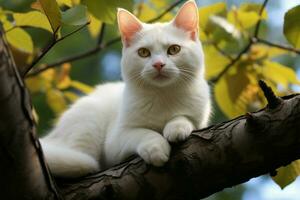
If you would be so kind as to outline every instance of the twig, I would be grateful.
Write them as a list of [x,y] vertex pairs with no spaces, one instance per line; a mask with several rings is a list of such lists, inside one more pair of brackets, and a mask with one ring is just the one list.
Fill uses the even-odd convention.
[[225,67],[218,75],[210,80],[213,83],[217,83],[220,79],[236,62],[240,60],[241,56],[249,50],[253,44],[257,41],[257,37],[260,29],[261,19],[261,17],[266,6],[268,2],[268,0],[264,0],[263,4],[260,9],[259,13],[260,17],[255,27],[254,33],[252,37],[250,38],[248,43],[244,48],[235,58],[231,60],[231,62],[227,65]]
[[238,61],[239,61],[243,54],[247,52],[250,48],[252,46],[252,42],[249,42],[239,54],[233,59],[232,59],[230,63],[226,65],[224,69],[215,77],[210,80],[210,82],[215,83],[217,83],[224,74]]
[[100,30],[100,32],[97,43],[98,45],[103,43],[104,36],[106,25],[105,23],[102,23]]
[[273,43],[269,41],[259,38],[255,38],[259,44],[260,43],[265,44],[269,46],[275,47],[281,49],[282,49],[293,52],[300,55],[300,50],[294,48],[289,46],[279,44]]
[[268,2],[268,0],[264,0],[263,5],[262,5],[260,10],[259,13],[260,18],[259,19],[257,23],[255,28],[253,37],[256,37],[254,38],[258,37],[259,32],[262,19],[262,15]]
[[[105,44],[101,44],[101,40],[103,42],[105,27],[103,27],[104,23],[101,28],[98,41],[96,46],[93,48],[77,55],[67,57],[53,63],[48,64],[44,64],[37,68],[26,76],[27,77],[33,76],[38,74],[48,69],[59,66],[67,62],[71,62],[93,55],[98,52],[105,48],[106,48],[120,41],[121,39],[122,38],[118,37],[112,39],[106,43]],[[149,23],[156,21],[160,19],[177,6],[181,3],[185,1],[183,0],[178,0],[172,4],[163,12],[157,16],[146,22]]]
[[23,77],[26,76],[31,69],[48,53],[52,48],[54,46],[61,41],[70,36],[76,33],[81,30],[91,22],[89,22],[81,26],[73,31],[58,39],[56,38],[59,27],[54,32],[52,36],[52,39],[50,43],[33,61],[26,69],[22,75]]

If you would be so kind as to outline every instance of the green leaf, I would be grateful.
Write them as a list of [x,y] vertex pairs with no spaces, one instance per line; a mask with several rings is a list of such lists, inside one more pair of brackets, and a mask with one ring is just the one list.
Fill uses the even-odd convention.
[[280,167],[282,168],[277,169],[277,175],[274,177],[271,178],[281,187],[282,190],[284,188],[295,180],[300,174],[300,160],[296,160],[289,165],[285,167]]
[[86,24],[89,20],[89,17],[87,11],[87,7],[83,5],[79,5],[75,6],[62,13],[62,23],[66,24],[67,25],[71,25],[78,26]]
[[61,13],[58,5],[56,1],[57,0],[38,0],[42,8],[50,23],[51,27],[53,31],[53,32],[57,32],[61,25]]
[[16,48],[21,51],[28,53],[33,53],[33,43],[30,35],[25,31],[21,28],[14,28],[7,32],[6,33],[6,37],[10,45],[14,46]]
[[81,3],[87,6],[89,11],[90,12],[97,18],[101,21],[106,23],[113,24],[115,20],[117,11],[117,8],[120,7],[130,10],[132,10],[133,4],[133,0],[112,0],[108,1],[104,0],[82,0]]
[[299,24],[300,20],[300,5],[297,6],[291,9],[285,14],[284,19],[284,34],[286,38],[294,47],[299,48],[300,48],[300,28]]
[[52,30],[49,22],[46,16],[40,12],[38,11],[29,11],[31,12],[23,13],[13,13],[13,17],[15,21],[16,26],[28,26],[32,27],[41,28],[50,31]]
[[285,87],[286,88],[288,88],[289,84],[298,84],[300,83],[298,79],[297,78],[296,72],[292,69],[279,63],[270,61],[271,60],[265,60],[263,64],[263,73],[265,76],[265,77],[278,84],[278,83]]

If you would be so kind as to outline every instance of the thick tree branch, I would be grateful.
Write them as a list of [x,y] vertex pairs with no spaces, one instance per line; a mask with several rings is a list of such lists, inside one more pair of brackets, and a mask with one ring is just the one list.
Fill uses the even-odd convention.
[[1,106],[0,119],[0,165],[1,177],[0,181],[1,195],[2,199],[60,199],[55,187],[55,185],[50,176],[46,166],[38,139],[36,135],[35,127],[31,107],[29,94],[21,78],[13,60],[12,56],[9,51],[8,45],[3,37],[2,30],[0,30],[0,102]]
[[300,126],[300,95],[293,95],[281,98],[276,97],[271,90],[264,82],[259,82],[269,102],[267,107],[257,112],[249,113],[244,116],[200,130],[194,131],[191,137],[184,143],[172,145],[172,152],[170,161],[163,168],[158,168],[145,164],[140,158],[135,158],[116,167],[103,172],[80,179],[74,180],[60,180],[59,185],[63,196],[67,199],[141,199],[145,200],[149,199],[153,200],[160,199],[193,199],[197,200],[208,196],[227,187],[245,182],[254,177],[275,171],[278,167],[286,165],[295,160],[300,158],[300,136],[299,132]]

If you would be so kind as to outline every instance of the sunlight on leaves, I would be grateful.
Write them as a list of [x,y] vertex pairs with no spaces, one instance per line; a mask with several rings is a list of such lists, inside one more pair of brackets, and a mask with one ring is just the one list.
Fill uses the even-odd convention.
[[15,28],[7,32],[6,33],[6,37],[10,45],[14,46],[17,49],[24,52],[32,54],[33,52],[33,43],[31,37],[27,32],[20,28]]
[[40,12],[38,11],[29,11],[31,12],[23,13],[13,13],[13,17],[15,21],[15,25],[18,26],[28,26],[32,27],[41,28],[51,32],[52,30],[49,22],[46,16]]

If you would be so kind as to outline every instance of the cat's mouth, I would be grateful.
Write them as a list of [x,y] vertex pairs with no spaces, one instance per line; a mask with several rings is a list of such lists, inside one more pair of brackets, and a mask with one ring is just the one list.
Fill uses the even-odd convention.
[[157,80],[165,80],[170,78],[166,75],[160,73],[158,74],[152,79]]

